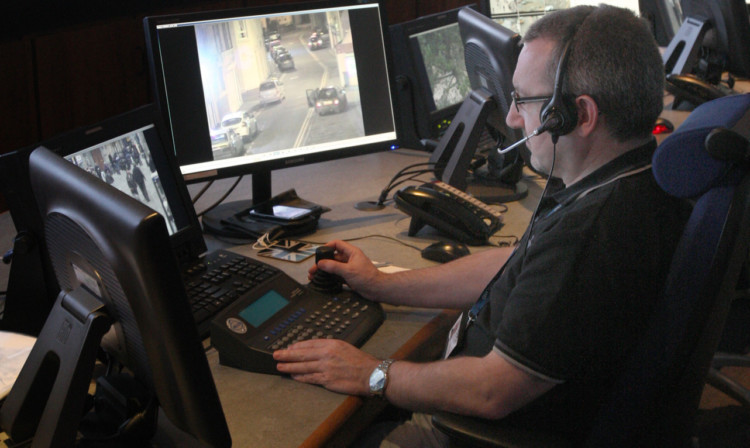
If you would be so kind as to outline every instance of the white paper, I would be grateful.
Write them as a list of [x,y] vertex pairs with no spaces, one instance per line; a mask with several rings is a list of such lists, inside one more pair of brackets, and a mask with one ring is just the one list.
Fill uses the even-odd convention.
[[0,331],[0,399],[6,397],[10,391],[24,364],[36,340],[36,338],[20,334],[8,332]]

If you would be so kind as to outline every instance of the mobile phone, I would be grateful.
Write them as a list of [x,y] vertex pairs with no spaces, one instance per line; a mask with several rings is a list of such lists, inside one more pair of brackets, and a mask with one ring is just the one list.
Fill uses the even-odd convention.
[[291,220],[301,219],[302,218],[313,213],[313,210],[305,208],[295,207],[283,205],[273,205],[271,213],[265,213],[254,209],[250,209],[249,214],[268,219]]

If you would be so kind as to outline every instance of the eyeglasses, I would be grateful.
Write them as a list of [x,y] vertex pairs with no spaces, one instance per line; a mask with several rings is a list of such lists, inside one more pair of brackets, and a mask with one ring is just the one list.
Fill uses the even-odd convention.
[[520,97],[514,89],[511,93],[511,96],[517,110],[520,113],[519,105],[527,103],[536,102],[541,102],[550,100],[552,97],[551,95],[547,96],[538,96]]

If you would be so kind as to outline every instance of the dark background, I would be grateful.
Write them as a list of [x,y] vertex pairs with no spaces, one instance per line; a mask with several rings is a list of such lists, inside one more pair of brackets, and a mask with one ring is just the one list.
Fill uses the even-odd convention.
[[[146,16],[188,11],[220,9],[297,2],[282,0],[231,0],[215,1],[183,0],[27,0],[23,2],[14,0],[12,4],[0,7],[0,153],[12,151],[55,136],[63,132],[96,122],[153,101],[151,93],[142,19]],[[468,0],[384,0],[389,25],[472,3]],[[4,199],[0,195],[0,212],[7,209]]]

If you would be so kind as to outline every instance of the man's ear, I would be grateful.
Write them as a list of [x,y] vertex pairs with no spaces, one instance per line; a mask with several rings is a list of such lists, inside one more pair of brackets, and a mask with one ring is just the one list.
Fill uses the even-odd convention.
[[578,113],[578,129],[582,136],[588,136],[599,124],[600,113],[596,102],[590,95],[580,95],[575,100],[577,115]]

